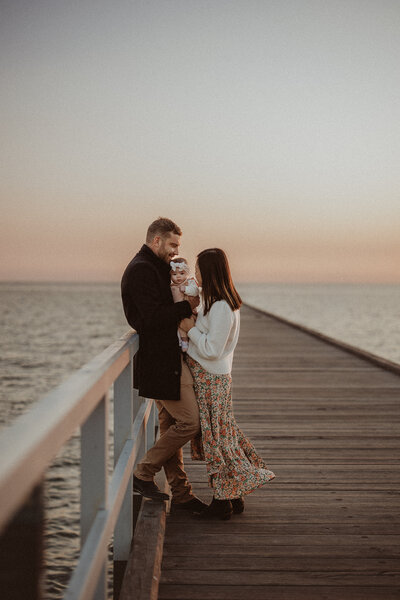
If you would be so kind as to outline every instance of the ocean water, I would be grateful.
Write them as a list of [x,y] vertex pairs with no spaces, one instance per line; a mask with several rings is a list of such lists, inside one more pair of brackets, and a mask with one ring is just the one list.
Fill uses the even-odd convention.
[[[118,284],[80,284],[0,283],[0,425],[7,426],[41,397],[100,352],[129,329],[123,313]],[[359,285],[239,284],[238,288],[244,300],[252,305],[302,324],[400,364],[400,285]],[[79,431],[59,454],[46,475],[46,511],[45,540],[47,569],[44,581],[46,599],[55,600],[61,597],[79,553]]]
[[46,284],[0,283],[0,423],[9,423],[35,401],[100,352],[129,329],[123,313],[118,284]]
[[400,284],[266,284],[239,284],[238,289],[244,301],[251,305],[262,309],[318,331],[338,340],[362,349],[396,363],[400,363]]

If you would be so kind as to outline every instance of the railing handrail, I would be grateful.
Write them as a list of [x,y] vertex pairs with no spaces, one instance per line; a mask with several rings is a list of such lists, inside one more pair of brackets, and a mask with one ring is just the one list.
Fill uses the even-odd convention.
[[[116,464],[108,490],[108,497],[107,506],[97,511],[96,516],[81,550],[80,558],[72,576],[64,596],[64,600],[85,600],[93,596],[102,567],[107,559],[108,542],[115,528],[124,498],[131,482],[133,468],[139,452],[139,447],[154,405],[152,400],[146,400],[141,406],[130,430],[130,436],[126,441]],[[129,527],[128,523],[123,523],[124,528]],[[102,598],[102,590],[97,597]],[[114,538],[114,544],[118,541]]]
[[138,348],[138,335],[132,330],[112,344],[39,401],[26,414],[22,415],[10,426],[5,428],[0,435],[0,531],[24,502],[35,485],[39,481],[59,450],[65,443],[85,421],[122,371],[128,365],[131,358]]
[[[1,582],[5,598],[14,598],[28,595],[35,599],[40,597],[40,569],[43,553],[43,516],[42,492],[44,475],[60,449],[80,427],[80,473],[81,477],[80,528],[81,553],[63,598],[74,600],[104,600],[108,597],[107,584],[108,545],[113,534],[114,565],[118,565],[117,583],[122,573],[120,567],[127,561],[132,541],[134,517],[133,510],[133,470],[138,461],[154,443],[156,430],[156,406],[154,400],[141,398],[133,387],[133,359],[139,347],[139,335],[132,330],[112,344],[47,395],[0,434],[0,509],[1,555],[10,555]],[[21,587],[21,573],[8,550],[7,544],[14,534],[18,547],[18,564],[24,565],[23,548],[32,543],[35,549],[34,569],[26,586]],[[114,394],[112,433],[109,427],[109,393],[112,386]],[[113,439],[114,468],[109,481],[112,447],[109,443],[110,433]],[[27,553],[24,560],[32,563],[32,555]],[[27,514],[29,523],[36,523],[33,527],[26,527]],[[13,575],[7,578],[8,569]]]

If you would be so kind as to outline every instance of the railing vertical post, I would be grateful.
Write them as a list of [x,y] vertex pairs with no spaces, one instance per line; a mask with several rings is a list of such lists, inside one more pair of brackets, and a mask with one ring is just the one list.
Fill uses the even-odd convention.
[[[83,425],[81,431],[81,548],[85,541],[98,510],[107,508],[107,500],[108,480],[107,468],[108,446],[108,395],[105,395]],[[106,579],[107,567],[107,557],[100,575],[94,598],[96,600],[105,600],[107,596],[107,583]]]
[[[133,348],[130,348],[131,355],[129,363],[119,376],[114,383],[114,466],[118,460],[125,443],[131,436],[133,417],[133,400],[137,393],[133,388],[133,362],[132,358]],[[132,482],[133,476],[131,475],[118,518],[114,531],[113,555],[114,559],[114,598],[118,598],[119,596],[126,564],[129,554],[133,532],[133,505]]]

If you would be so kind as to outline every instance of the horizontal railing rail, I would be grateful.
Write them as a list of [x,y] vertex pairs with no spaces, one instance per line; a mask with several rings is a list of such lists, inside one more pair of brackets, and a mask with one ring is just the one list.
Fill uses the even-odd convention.
[[[109,542],[113,534],[114,561],[124,561],[128,558],[133,532],[132,474],[136,462],[155,441],[155,403],[151,400],[140,398],[133,386],[133,358],[139,347],[139,336],[134,332],[129,332],[76,372],[36,404],[32,409],[0,434],[0,529],[3,535],[31,499],[34,492],[42,485],[44,474],[64,444],[81,428],[81,548],[80,557],[64,597],[70,600],[97,598],[104,600],[107,596],[107,554]],[[112,386],[114,394],[114,421],[112,434],[114,439],[114,469],[108,482],[109,445],[109,393]],[[7,574],[7,590],[1,589],[1,598],[19,598],[18,593],[10,588],[10,573]],[[36,590],[25,590],[25,598],[41,598],[39,575],[35,579]],[[16,575],[16,587],[20,584]],[[21,571],[25,568],[21,560]]]

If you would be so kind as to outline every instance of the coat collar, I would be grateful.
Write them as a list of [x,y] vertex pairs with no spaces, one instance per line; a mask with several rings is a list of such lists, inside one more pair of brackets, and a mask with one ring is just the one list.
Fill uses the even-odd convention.
[[138,254],[150,260],[156,267],[160,271],[165,274],[170,272],[170,265],[163,260],[158,257],[146,244],[143,244]]

